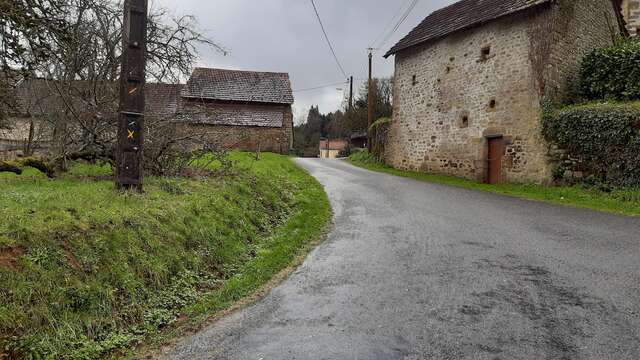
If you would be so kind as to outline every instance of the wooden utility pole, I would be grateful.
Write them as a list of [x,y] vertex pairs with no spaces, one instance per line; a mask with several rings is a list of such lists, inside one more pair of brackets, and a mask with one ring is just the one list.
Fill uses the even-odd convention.
[[371,127],[373,123],[373,90],[372,67],[372,53],[373,49],[369,47],[368,62],[369,66],[368,89],[368,115],[367,138],[367,147],[370,153],[372,150],[372,144]]
[[351,76],[350,79],[350,84],[349,101],[349,110],[352,110],[353,108],[353,76]]
[[142,156],[144,139],[143,133],[145,102],[144,88],[145,82],[146,50],[147,16],[148,0],[124,0],[124,16],[122,37],[123,41],[123,48],[120,83],[120,99],[118,137],[116,155],[116,186],[121,189],[135,189],[142,192]]

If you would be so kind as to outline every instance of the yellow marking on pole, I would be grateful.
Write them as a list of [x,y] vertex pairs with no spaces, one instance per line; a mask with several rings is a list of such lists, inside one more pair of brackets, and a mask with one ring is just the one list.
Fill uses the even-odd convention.
[[128,134],[127,138],[130,139],[134,139],[134,131],[131,130],[127,130]]
[[138,87],[136,87],[132,88],[130,91],[129,89],[129,94],[131,94],[135,93],[138,89]]

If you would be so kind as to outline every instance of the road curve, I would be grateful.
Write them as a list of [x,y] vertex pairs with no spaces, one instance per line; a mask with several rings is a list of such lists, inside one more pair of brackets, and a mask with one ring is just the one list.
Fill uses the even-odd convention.
[[261,301],[220,320],[197,334],[185,338],[166,354],[166,359],[305,359],[505,359],[553,359],[640,360],[640,219],[616,216],[415,181],[360,169],[338,160],[300,159],[299,163],[325,186],[335,212],[335,227],[328,237],[293,275]]

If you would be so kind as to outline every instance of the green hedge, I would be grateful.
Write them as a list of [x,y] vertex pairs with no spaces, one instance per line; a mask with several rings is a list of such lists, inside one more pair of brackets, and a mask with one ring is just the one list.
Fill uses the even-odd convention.
[[387,138],[389,127],[391,123],[391,119],[386,117],[381,117],[370,126],[369,130],[371,138],[371,150],[372,154],[378,162],[383,162],[387,143]]
[[640,100],[640,39],[624,39],[610,47],[595,50],[584,58],[580,74],[579,91],[580,96],[587,100]]
[[640,102],[633,103],[603,103],[572,106],[556,110],[546,111],[543,117],[543,134],[548,141],[566,152],[569,157],[578,160],[580,168],[597,181],[613,186],[630,187],[640,187]]

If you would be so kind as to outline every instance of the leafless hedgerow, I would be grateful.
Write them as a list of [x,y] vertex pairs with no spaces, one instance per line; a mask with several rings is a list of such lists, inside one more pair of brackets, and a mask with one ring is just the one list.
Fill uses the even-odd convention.
[[[50,130],[53,155],[63,168],[68,158],[112,158],[116,135],[118,96],[118,80],[122,49],[122,3],[109,0],[0,0],[0,66],[0,105],[4,113],[10,113],[12,87],[26,79],[41,78],[46,84],[48,103],[56,105],[36,114],[39,124],[31,123],[30,134],[37,127]],[[197,57],[197,48],[201,46],[213,47],[221,52],[226,51],[200,32],[193,16],[172,17],[165,9],[154,7],[150,10],[148,26],[147,78],[151,82],[165,82],[176,83],[188,76]],[[166,149],[154,149],[153,135],[148,135],[147,152],[162,154],[158,158],[167,156]],[[163,123],[151,122],[147,127],[152,134],[151,124],[162,126],[158,132],[167,130],[167,126],[174,126],[171,122]],[[184,137],[182,133],[170,142],[175,143]],[[28,149],[33,148],[34,140],[30,135]],[[9,127],[16,124],[2,124]]]
[[[232,165],[227,156],[230,149],[235,148],[236,144],[228,140],[225,134],[215,131],[209,131],[205,128],[195,126],[192,119],[199,116],[196,112],[204,110],[195,109],[186,114],[179,114],[169,117],[151,118],[146,122],[145,147],[143,154],[146,173],[151,175],[166,176],[182,176],[199,169],[206,172],[214,162],[218,162],[221,170],[226,170]],[[215,116],[211,111],[207,111],[206,116]]]

